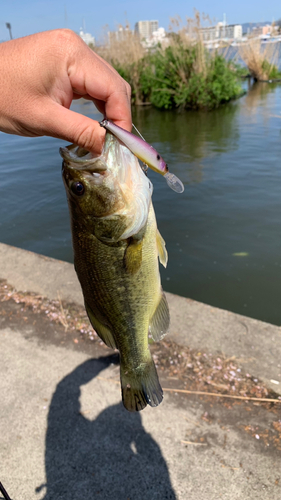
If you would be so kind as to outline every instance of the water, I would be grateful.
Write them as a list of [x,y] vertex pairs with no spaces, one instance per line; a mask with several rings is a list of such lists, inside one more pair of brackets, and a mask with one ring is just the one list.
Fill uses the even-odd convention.
[[[150,171],[149,175],[154,184],[153,199],[159,228],[166,242],[169,255],[168,268],[161,270],[163,287],[168,291],[226,309],[276,324],[281,325],[281,134],[281,90],[281,85],[259,84],[251,88],[246,96],[236,102],[209,113],[187,112],[188,113],[162,112],[152,109],[137,109],[133,118],[135,124],[146,138],[168,162],[170,169],[185,183],[185,193],[180,195],[170,190],[162,177]],[[57,151],[65,142],[50,138],[23,138],[0,133],[1,150],[0,167],[1,177],[0,190],[1,232],[0,241],[66,261],[73,262],[68,211],[64,189],[61,178],[61,159]],[[73,109],[99,119],[91,104],[74,103]]]

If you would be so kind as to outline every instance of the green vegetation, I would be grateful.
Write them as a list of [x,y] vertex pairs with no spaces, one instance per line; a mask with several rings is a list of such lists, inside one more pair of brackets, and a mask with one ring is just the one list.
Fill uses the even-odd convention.
[[281,79],[281,72],[280,72],[275,64],[271,64],[266,60],[264,60],[262,64],[262,68],[267,77],[266,79],[271,80]]
[[219,54],[212,55],[203,48],[204,53],[201,57],[203,64],[199,65],[199,45],[184,46],[179,38],[171,45],[164,50],[160,48],[153,54],[146,55],[141,66],[142,70],[140,74],[140,86],[142,94],[144,100],[148,100],[156,107],[166,109],[178,108],[183,109],[211,109],[240,96],[242,91],[235,74],[229,63]]
[[132,102],[137,105],[149,103],[160,109],[201,109],[210,110],[239,97],[243,94],[241,86],[237,79],[237,69],[222,56],[216,52],[212,53],[205,48],[199,36],[200,32],[197,28],[197,37],[189,37],[186,30],[171,33],[168,44],[164,47],[159,45],[155,50],[145,51],[137,37],[128,30],[124,30],[122,41],[116,41],[110,46],[103,46],[98,49],[98,53],[110,63],[132,87]]
[[243,66],[237,63],[233,62],[232,62],[231,66],[237,77],[242,78],[247,78],[251,76],[249,72],[249,69],[245,66]]
[[278,43],[274,44],[268,44],[262,45],[260,39],[250,39],[239,47],[239,55],[245,63],[251,76],[257,81],[264,81],[281,79],[281,73],[278,69],[277,63],[278,64],[280,48]]

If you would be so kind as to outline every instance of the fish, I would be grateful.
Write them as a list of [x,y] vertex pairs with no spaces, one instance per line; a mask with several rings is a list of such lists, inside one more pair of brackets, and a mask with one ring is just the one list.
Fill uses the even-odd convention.
[[95,157],[85,149],[72,145],[59,149],[63,159],[62,174],[67,196],[70,214],[75,269],[82,289],[86,311],[93,328],[106,345],[119,351],[120,359],[120,376],[123,404],[128,411],[140,411],[148,405],[153,407],[158,406],[163,398],[163,393],[149,346],[149,336],[159,342],[168,331],[170,319],[167,301],[161,285],[158,259],[166,268],[168,256],[164,241],[158,230],[152,200],[153,185],[141,168],[138,160],[123,143],[108,131],[106,135],[102,155]]
[[100,123],[100,126],[105,128],[113,134],[128,147],[132,153],[146,165],[154,171],[163,175],[169,187],[176,192],[181,193],[184,191],[184,186],[181,180],[169,171],[167,164],[157,151],[141,137],[139,137],[123,129],[107,119],[103,119]]

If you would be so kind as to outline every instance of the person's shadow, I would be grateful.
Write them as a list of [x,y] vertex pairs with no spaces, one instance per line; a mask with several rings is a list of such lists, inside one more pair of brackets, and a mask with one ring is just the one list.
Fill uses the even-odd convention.
[[149,434],[143,429],[140,413],[128,413],[123,407],[122,403],[108,407],[92,422],[80,414],[80,386],[86,384],[112,363],[116,363],[118,359],[116,355],[88,360],[79,366],[59,383],[53,396],[49,412],[46,442],[45,460],[47,483],[35,489],[38,494],[45,486],[47,490],[43,500],[90,500],[98,498],[105,500],[138,500],[167,499],[176,500],[176,496],[170,482],[168,469],[159,447]]

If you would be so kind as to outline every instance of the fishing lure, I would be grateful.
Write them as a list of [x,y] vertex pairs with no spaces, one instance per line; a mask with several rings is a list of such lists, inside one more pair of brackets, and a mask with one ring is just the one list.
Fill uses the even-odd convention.
[[167,164],[157,151],[142,138],[135,135],[125,130],[104,118],[100,123],[100,125],[112,133],[116,137],[139,159],[150,168],[156,172],[163,175],[169,187],[176,192],[181,193],[185,190],[183,184],[173,173],[169,172]]

